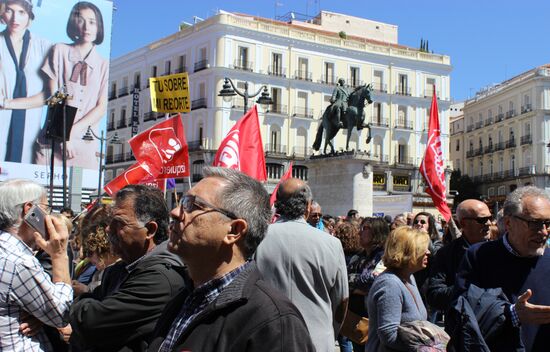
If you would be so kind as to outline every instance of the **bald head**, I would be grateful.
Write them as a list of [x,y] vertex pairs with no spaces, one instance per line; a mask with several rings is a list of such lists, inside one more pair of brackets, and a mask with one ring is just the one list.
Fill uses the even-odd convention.
[[296,178],[292,178],[284,181],[279,187],[277,193],[277,200],[275,203],[275,208],[280,216],[289,220],[297,219],[306,216],[308,211],[309,206],[312,199],[312,193],[306,182]]
[[491,222],[491,213],[487,205],[483,202],[473,199],[469,199],[460,203],[457,208],[456,214],[461,227],[462,235],[472,244],[488,239]]

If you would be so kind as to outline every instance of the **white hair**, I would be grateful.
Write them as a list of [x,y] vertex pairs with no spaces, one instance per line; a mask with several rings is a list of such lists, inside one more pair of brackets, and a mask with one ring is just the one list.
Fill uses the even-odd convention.
[[11,179],[1,182],[0,183],[0,230],[5,231],[11,228],[18,228],[20,222],[22,207],[26,202],[37,202],[46,195],[46,191],[43,186],[33,181],[24,179]]

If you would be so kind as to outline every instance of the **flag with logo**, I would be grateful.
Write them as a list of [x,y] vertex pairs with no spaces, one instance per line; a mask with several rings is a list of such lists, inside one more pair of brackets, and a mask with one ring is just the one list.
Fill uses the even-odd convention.
[[144,162],[140,162],[138,161],[127,169],[121,174],[112,180],[106,185],[104,186],[104,190],[110,195],[108,196],[113,196],[121,189],[130,184],[140,184],[142,180],[154,179],[158,173],[151,170],[150,165]]
[[136,158],[135,160],[148,164],[152,170],[158,170],[158,174],[156,178],[160,179],[190,176],[189,163],[188,146],[186,140],[181,116],[179,114],[155,125],[130,139],[129,143]]
[[287,172],[283,175],[278,183],[274,189],[271,195],[270,200],[270,205],[273,206],[277,198],[277,192],[280,185],[281,184],[286,180],[292,177],[292,168],[293,164],[291,161],[288,169]]
[[430,195],[434,204],[444,218],[448,221],[451,217],[451,212],[447,204],[446,195],[446,190],[445,171],[444,167],[439,118],[438,114],[437,99],[434,85],[430,114],[429,127],[426,150],[424,157],[420,166],[420,171],[426,183],[426,187],[425,192]]
[[267,179],[264,153],[258,116],[257,107],[253,106],[233,127],[221,143],[214,158],[213,166],[225,167],[239,170],[244,173],[260,181],[266,181]]

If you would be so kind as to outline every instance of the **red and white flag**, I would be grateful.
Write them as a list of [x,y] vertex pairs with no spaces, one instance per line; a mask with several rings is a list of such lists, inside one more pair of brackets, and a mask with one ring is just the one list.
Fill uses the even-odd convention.
[[257,107],[254,106],[234,125],[220,145],[214,159],[213,166],[225,167],[239,170],[244,173],[260,181],[266,181],[267,179],[264,153],[258,116]]
[[118,176],[112,180],[106,185],[104,186],[104,190],[110,195],[108,196],[113,196],[121,189],[130,184],[139,184],[142,180],[155,178],[158,172],[153,172],[148,164],[143,162],[137,162],[131,166],[123,173]]
[[154,173],[158,173],[154,177],[159,179],[184,177],[190,175],[189,164],[188,146],[186,140],[181,116],[179,114],[171,118],[157,124],[130,139],[129,143],[135,156],[137,161],[145,163],[150,166]]
[[425,192],[430,195],[434,204],[444,218],[448,221],[451,217],[451,212],[447,204],[446,197],[446,186],[442,147],[441,145],[440,128],[437,103],[437,99],[434,86],[430,113],[429,128],[426,151],[420,167],[420,171],[427,185]]
[[278,183],[274,189],[272,195],[271,193],[270,201],[270,205],[273,206],[277,198],[277,192],[280,185],[281,184],[286,180],[292,177],[292,170],[293,162],[290,162],[289,168],[288,168],[287,172],[283,175]]

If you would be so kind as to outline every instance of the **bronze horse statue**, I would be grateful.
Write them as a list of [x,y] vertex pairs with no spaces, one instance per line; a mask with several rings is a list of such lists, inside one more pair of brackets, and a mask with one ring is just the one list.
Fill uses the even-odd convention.
[[337,113],[334,104],[327,107],[322,117],[322,123],[319,125],[313,147],[315,151],[319,151],[323,135],[323,131],[325,131],[325,143],[323,153],[326,154],[327,145],[331,147],[331,153],[334,154],[335,150],[331,141],[336,135],[341,128],[347,128],[346,151],[349,150],[349,143],[353,128],[356,127],[358,131],[364,128],[368,128],[367,144],[371,139],[371,130],[369,124],[364,125],[364,115],[365,99],[369,105],[372,101],[370,95],[372,89],[370,84],[357,87],[348,97],[348,106],[341,121],[337,121]]

